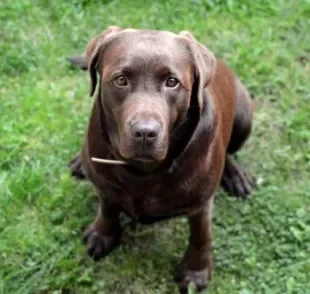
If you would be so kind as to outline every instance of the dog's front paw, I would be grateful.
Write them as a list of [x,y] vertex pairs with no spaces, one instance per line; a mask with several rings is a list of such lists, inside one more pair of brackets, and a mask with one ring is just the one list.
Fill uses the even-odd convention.
[[79,179],[81,180],[86,178],[86,176],[82,166],[82,162],[81,159],[80,154],[78,154],[72,159],[71,159],[68,165],[71,173],[71,176],[77,179]]
[[188,287],[190,283],[194,284],[196,288],[196,291],[200,292],[205,289],[207,288],[209,279],[209,273],[207,268],[200,270],[190,270],[185,267],[181,265],[180,265],[176,272],[175,279],[179,287],[179,290],[181,294],[185,293],[184,294],[188,293]]
[[225,191],[232,196],[240,197],[245,199],[249,197],[252,191],[256,185],[255,180],[244,171],[242,167],[241,167],[231,158],[227,157],[224,170],[221,181],[221,184]]
[[84,233],[83,238],[84,244],[86,242],[88,255],[95,261],[97,261],[102,258],[109,254],[109,253],[119,245],[120,240],[120,236],[119,232],[117,232],[113,235],[106,235],[99,231],[101,230],[96,227],[96,223],[93,223],[86,229]]

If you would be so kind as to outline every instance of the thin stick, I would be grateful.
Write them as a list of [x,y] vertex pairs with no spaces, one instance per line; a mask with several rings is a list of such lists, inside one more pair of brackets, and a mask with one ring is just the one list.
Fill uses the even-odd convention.
[[103,159],[92,157],[91,159],[92,161],[101,163],[118,165],[125,165],[128,164],[124,161],[118,160],[113,160]]

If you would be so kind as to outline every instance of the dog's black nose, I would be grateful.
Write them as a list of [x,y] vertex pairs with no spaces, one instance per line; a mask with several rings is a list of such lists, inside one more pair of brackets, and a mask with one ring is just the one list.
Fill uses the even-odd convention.
[[132,132],[132,136],[133,136],[135,140],[140,141],[152,142],[153,141],[158,137],[160,129],[160,124],[155,120],[145,120],[147,121],[143,121],[137,122],[133,125],[131,130]]

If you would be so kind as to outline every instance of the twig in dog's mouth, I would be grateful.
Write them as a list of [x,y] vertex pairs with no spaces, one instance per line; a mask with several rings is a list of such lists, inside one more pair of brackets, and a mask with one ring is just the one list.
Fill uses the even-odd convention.
[[94,157],[92,157],[91,160],[95,162],[107,164],[114,165],[125,165],[128,164],[124,161],[120,160],[116,160],[102,159]]

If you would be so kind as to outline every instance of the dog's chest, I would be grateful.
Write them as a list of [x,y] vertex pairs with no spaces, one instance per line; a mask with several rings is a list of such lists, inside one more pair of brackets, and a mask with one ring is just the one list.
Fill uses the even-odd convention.
[[170,179],[167,177],[154,182],[141,181],[137,182],[127,182],[122,185],[122,193],[119,194],[117,200],[126,213],[138,219],[155,217],[153,218],[166,218],[186,213],[194,207],[196,203],[192,203],[193,197],[192,197],[194,190],[190,182],[190,181],[182,179]]

